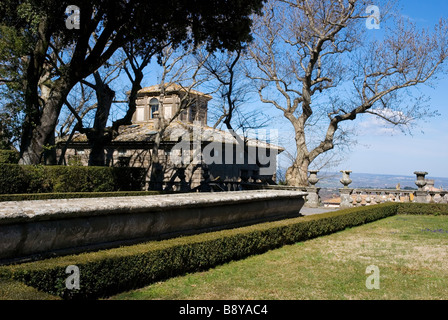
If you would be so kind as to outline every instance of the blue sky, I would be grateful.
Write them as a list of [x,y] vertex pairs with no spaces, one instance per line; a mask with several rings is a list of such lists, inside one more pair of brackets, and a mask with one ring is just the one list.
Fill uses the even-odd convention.
[[[343,161],[332,170],[338,171],[342,169],[360,173],[389,174],[398,175],[413,175],[414,171],[427,171],[431,177],[448,177],[448,75],[441,77],[434,88],[422,87],[422,91],[431,98],[430,104],[433,111],[437,110],[440,115],[425,122],[419,122],[416,128],[412,130],[412,135],[402,133],[398,130],[391,130],[378,125],[378,120],[373,117],[362,116],[353,123],[356,127],[358,132],[356,138],[357,144],[352,147],[350,152],[344,153]],[[448,17],[448,0],[402,0],[400,14],[411,19],[420,27],[430,27],[435,25],[441,17]],[[253,107],[255,111],[262,107],[272,111],[273,120],[267,129],[274,128],[279,130],[282,145],[289,149],[294,149],[293,129],[289,122],[281,115],[275,112],[275,108],[263,104],[254,100]],[[144,85],[151,85],[157,82],[152,67]],[[282,162],[284,167],[288,165],[283,156]],[[373,29],[365,32],[375,32]],[[375,5],[375,0],[371,2]]]
[[[427,171],[432,177],[448,177],[448,75],[439,80],[434,89],[428,88],[423,88],[423,92],[431,98],[431,107],[439,112],[440,116],[431,119],[427,122],[420,122],[417,128],[412,131],[412,135],[405,135],[399,132],[392,134],[378,127],[373,126],[367,120],[362,125],[366,125],[366,131],[358,137],[358,144],[346,158],[345,167],[355,172],[412,175],[414,171],[421,170]],[[448,0],[429,0],[425,1],[415,0],[402,1],[402,14],[407,16],[420,26],[432,26],[442,17],[448,17]]]
[[[355,121],[358,134],[355,138],[357,142],[350,151],[343,154],[343,161],[331,171],[348,170],[359,173],[387,174],[398,175],[413,175],[413,171],[427,171],[431,177],[448,177],[448,74],[439,79],[433,88],[421,87],[421,91],[431,99],[429,104],[432,111],[437,111],[441,115],[430,119],[426,122],[420,121],[410,134],[405,134],[400,131],[379,125],[379,120],[371,116],[362,116]],[[417,0],[407,0],[401,2],[401,14],[408,17],[420,27],[430,27],[435,25],[441,17],[448,17],[448,0],[429,0],[425,1]],[[281,129],[281,136],[288,136],[288,128]],[[292,134],[289,142],[293,145]]]

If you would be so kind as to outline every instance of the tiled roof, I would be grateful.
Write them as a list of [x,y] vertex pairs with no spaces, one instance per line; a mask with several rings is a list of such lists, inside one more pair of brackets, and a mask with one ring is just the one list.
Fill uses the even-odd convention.
[[[173,92],[184,92],[195,95],[202,96],[208,99],[212,99],[212,96],[203,93],[196,90],[190,89],[177,84],[165,84],[165,91],[166,93]],[[138,94],[151,93],[160,93],[161,90],[160,85],[155,85],[143,88],[138,91]]]
[[[188,135],[192,142],[194,133],[200,134],[202,141],[221,141],[225,143],[237,144],[238,143],[231,133],[229,132],[198,124],[186,123],[179,121],[173,121],[167,128],[162,139],[164,141],[170,141],[177,142],[179,138]],[[152,122],[146,122],[125,126],[121,126],[119,130],[119,135],[112,142],[150,142],[154,140],[156,131]],[[280,152],[284,151],[284,148],[259,140],[253,139],[248,139],[247,142],[250,147],[257,147],[274,149]],[[83,134],[77,133],[72,137],[72,142],[87,142],[87,137]],[[59,142],[66,140],[62,138]]]

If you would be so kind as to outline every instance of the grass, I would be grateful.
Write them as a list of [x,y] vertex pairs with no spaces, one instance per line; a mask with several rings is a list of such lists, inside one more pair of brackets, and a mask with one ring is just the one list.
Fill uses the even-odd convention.
[[0,278],[0,300],[61,300],[60,298],[37,290],[20,282],[9,279],[4,278]]
[[[243,300],[255,299],[260,300],[302,300],[306,299],[337,300],[353,299],[360,300],[376,299],[393,300],[448,299],[448,216],[414,216],[399,215],[341,232],[288,246],[239,261],[232,262],[206,271],[173,278],[163,282],[159,282],[144,288],[120,294],[110,298],[139,300],[148,299],[171,299],[206,300],[210,299]],[[376,265],[379,269],[380,289],[366,289],[367,276],[366,268],[371,265]]]

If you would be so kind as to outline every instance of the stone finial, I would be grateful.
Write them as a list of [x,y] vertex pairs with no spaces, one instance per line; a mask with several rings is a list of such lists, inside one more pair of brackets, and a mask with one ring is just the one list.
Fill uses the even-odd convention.
[[306,188],[306,190],[308,194],[306,198],[307,199],[306,206],[312,208],[317,208],[319,207],[321,202],[320,199],[319,193],[320,189],[315,186],[320,179],[318,178],[317,177],[318,170],[309,170],[310,176],[309,174],[308,181],[310,185],[310,186]]
[[353,181],[350,178],[350,173],[352,173],[352,171],[348,170],[342,170],[339,172],[343,173],[343,176],[341,180],[340,181],[344,186],[344,188],[348,188],[349,184]]
[[352,171],[348,170],[342,170],[339,172],[343,173],[343,176],[341,180],[340,178],[340,182],[345,186],[343,188],[339,189],[340,193],[341,200],[340,207],[341,209],[345,208],[349,208],[353,206],[352,201],[351,195],[353,191],[354,190],[348,187],[349,185],[352,181],[350,178],[350,173],[352,173]]
[[417,171],[413,173],[417,175],[417,179],[414,183],[418,186],[418,190],[415,193],[415,195],[414,202],[421,203],[427,203],[427,193],[423,188],[426,186],[427,182],[424,177],[429,173],[427,172],[421,171]]
[[315,186],[319,181],[321,179],[317,178],[317,176],[318,170],[310,170],[308,171],[310,174],[308,178],[308,182],[309,182],[311,187],[315,187]]
[[419,191],[423,191],[424,186],[426,186],[427,182],[425,179],[425,177],[428,173],[429,172],[417,171],[413,173],[416,174],[417,178],[417,179],[415,182],[415,183],[417,186]]

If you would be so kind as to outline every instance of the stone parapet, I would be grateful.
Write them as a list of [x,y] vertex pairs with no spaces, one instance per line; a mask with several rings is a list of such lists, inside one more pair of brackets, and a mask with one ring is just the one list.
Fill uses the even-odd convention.
[[102,198],[6,202],[0,203],[0,262],[5,263],[18,260],[33,259],[59,254],[66,254],[139,242],[242,226],[262,222],[292,217],[300,216],[300,210],[304,204],[305,193],[297,191],[258,190],[218,193],[193,193],[130,197]]

